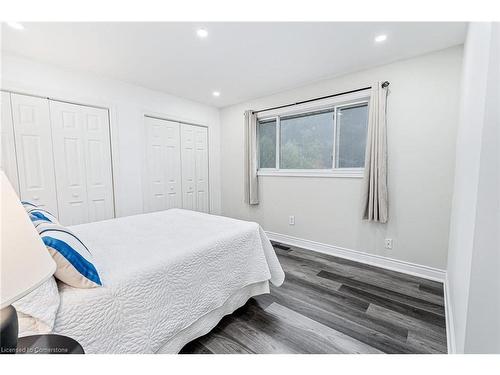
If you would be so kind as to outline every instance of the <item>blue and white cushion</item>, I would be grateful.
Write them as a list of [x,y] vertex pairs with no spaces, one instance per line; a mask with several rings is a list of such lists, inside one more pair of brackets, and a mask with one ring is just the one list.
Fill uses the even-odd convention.
[[36,208],[37,208],[37,205],[31,202],[27,201],[21,201],[21,203],[27,212],[31,209]]
[[78,288],[94,288],[102,285],[98,272],[93,263],[93,257],[89,250],[78,237],[62,225],[43,220],[39,220],[36,225],[39,234],[57,265],[54,276],[61,281],[71,286]]
[[39,207],[32,203],[27,201],[21,201],[22,204],[26,211],[29,215],[33,222],[40,220],[47,221],[54,223],[58,223],[58,222],[57,218],[48,211],[40,207]]
[[45,210],[36,208],[35,209],[31,209],[28,213],[28,214],[34,225],[36,229],[40,224],[47,223],[59,224],[58,219],[49,212]]

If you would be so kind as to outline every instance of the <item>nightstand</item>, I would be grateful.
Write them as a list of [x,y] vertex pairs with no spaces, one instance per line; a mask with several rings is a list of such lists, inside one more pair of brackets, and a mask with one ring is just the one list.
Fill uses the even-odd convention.
[[43,334],[41,335],[35,335],[22,337],[18,339],[17,354],[84,354],[84,351],[81,345],[75,340],[65,336],[54,334]]

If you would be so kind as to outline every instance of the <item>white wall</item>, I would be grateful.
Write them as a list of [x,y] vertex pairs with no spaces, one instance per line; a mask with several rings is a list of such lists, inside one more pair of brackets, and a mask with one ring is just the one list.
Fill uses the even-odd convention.
[[457,141],[455,187],[452,209],[448,266],[448,282],[449,300],[452,322],[452,344],[456,352],[500,353],[500,236],[500,141],[499,137],[500,117],[500,28],[498,24],[474,23],[470,25],[465,48],[460,120]]
[[220,193],[220,137],[219,112],[216,108],[156,91],[113,80],[82,73],[66,70],[17,57],[2,55],[2,89],[43,96],[84,104],[108,107],[110,109],[114,167],[116,212],[119,217],[143,212],[142,169],[144,150],[144,128],[143,113],[147,113],[167,116],[173,119],[209,126],[210,172],[210,204],[212,213],[220,213],[221,202]]
[[[257,221],[267,230],[274,232],[442,269],[446,266],[455,151],[459,85],[463,47],[458,46],[438,52],[321,82],[290,91],[225,108],[221,111],[222,211],[224,215]],[[361,220],[361,179],[347,178],[259,177],[260,205],[251,207],[244,203],[244,110],[265,108],[366,86],[377,80],[390,80],[391,88],[388,105],[389,199],[389,223],[385,225],[368,223]],[[386,237],[394,239],[394,250],[385,250],[383,241]],[[295,215],[296,226],[288,226],[288,215]]]

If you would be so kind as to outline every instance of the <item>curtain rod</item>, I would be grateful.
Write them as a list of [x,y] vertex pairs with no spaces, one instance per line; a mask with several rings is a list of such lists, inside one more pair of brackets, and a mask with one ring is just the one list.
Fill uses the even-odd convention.
[[[358,92],[370,89],[373,88],[370,86],[362,88],[329,95],[315,98],[302,101],[291,104],[284,105],[273,107],[262,109],[255,111],[253,111],[253,113],[257,113],[272,110],[279,109],[292,106],[308,103],[314,101],[330,98],[342,95]],[[384,81],[381,86],[384,88],[388,87],[391,83],[388,81]]]

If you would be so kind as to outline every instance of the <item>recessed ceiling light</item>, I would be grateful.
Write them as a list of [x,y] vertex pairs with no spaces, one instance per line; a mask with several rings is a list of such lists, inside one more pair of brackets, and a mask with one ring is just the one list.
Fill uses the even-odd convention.
[[375,37],[375,42],[379,43],[385,41],[387,39],[387,35],[383,34],[379,35]]
[[17,22],[6,22],[8,26],[14,29],[19,30],[24,30],[24,26],[21,23]]
[[208,35],[208,31],[205,29],[201,28],[196,31],[197,36],[201,38],[206,38]]
[[215,97],[219,97],[220,96],[220,92],[219,91],[215,91],[211,94]]

